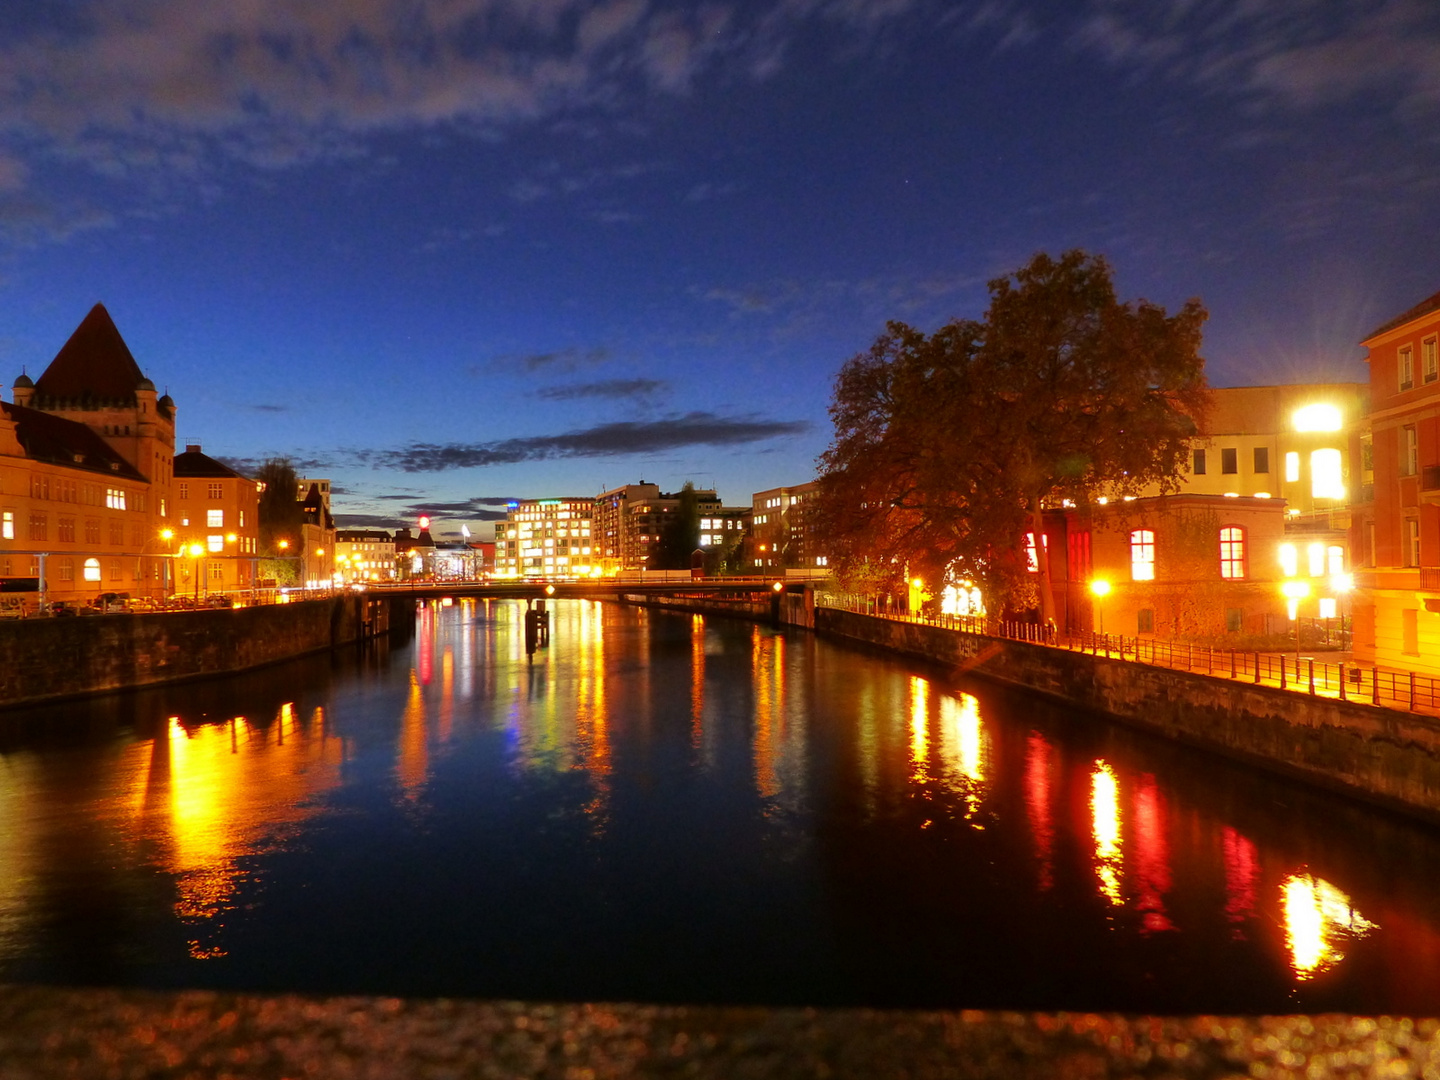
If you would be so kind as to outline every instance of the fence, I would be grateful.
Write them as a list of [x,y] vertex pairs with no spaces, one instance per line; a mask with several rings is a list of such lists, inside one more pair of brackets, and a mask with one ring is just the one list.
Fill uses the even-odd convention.
[[1029,643],[1273,687],[1296,692],[1440,715],[1440,681],[1428,676],[1342,661],[1329,663],[1298,655],[1217,648],[1152,638],[1086,633],[1061,635],[1038,623],[1001,620],[984,616],[926,615],[895,611],[882,600],[872,597],[816,592],[816,605],[895,620],[930,625],[962,632]]

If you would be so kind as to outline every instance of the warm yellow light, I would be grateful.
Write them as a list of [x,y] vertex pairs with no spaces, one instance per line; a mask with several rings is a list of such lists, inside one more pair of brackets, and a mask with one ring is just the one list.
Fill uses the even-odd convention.
[[923,586],[923,581],[919,578],[914,578],[911,583],[914,589],[921,589]]
[[160,532],[160,537],[167,542],[173,538],[174,534],[173,529],[166,528]]
[[1310,586],[1308,582],[1298,581],[1287,581],[1282,584],[1281,589],[1283,595],[1292,600],[1298,600],[1307,597],[1310,593]]
[[1268,499],[1272,497],[1271,493],[1267,491],[1263,491],[1259,492],[1255,492],[1253,497],[1257,499]]
[[778,581],[772,584],[772,589],[777,593],[781,592],[783,588],[783,583]]
[[546,585],[545,591],[547,596],[553,596],[555,591],[554,585]]
[[282,539],[278,543],[278,547],[281,551],[288,549],[288,541]]
[[1278,549],[1280,565],[1283,573],[1287,576],[1295,576],[1298,572],[1298,552],[1295,544],[1289,543],[1282,543]]
[[323,548],[317,548],[315,551],[315,555],[318,557],[323,557],[324,553],[325,553]]
[[231,543],[235,543],[238,538],[236,534],[231,533],[226,536],[226,542]]
[[1292,418],[1296,432],[1334,432],[1342,429],[1342,415],[1340,409],[1331,404],[1311,404],[1297,410]]
[[1353,575],[1348,573],[1333,574],[1330,580],[1332,592],[1341,593],[1345,593],[1350,591],[1354,588]]
[[1110,593],[1112,587],[1109,581],[1101,579],[1091,580],[1089,587],[1092,594],[1098,597],[1105,597]]
[[205,550],[204,546],[198,543],[190,545],[189,552],[190,555],[197,558],[204,554]]

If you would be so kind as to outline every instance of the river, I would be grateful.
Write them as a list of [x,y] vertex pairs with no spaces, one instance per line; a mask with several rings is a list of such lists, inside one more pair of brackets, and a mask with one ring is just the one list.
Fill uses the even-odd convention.
[[1014,692],[788,630],[586,601],[555,603],[550,647],[526,655],[522,603],[467,601],[421,608],[413,637],[220,679],[0,716],[0,982],[528,999],[1196,1012],[1440,1012],[1440,839],[1435,830]]

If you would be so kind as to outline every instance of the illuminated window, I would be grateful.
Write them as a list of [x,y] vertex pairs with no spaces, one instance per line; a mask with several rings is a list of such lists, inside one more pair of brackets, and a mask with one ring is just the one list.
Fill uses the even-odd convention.
[[1298,567],[1298,553],[1295,544],[1286,543],[1279,546],[1279,557],[1282,573],[1289,578],[1297,575]]
[[1245,537],[1243,527],[1231,526],[1220,529],[1220,571],[1223,579],[1243,579],[1245,575]]
[[[1026,534],[1026,549],[1027,571],[1033,573],[1039,573],[1039,564],[1036,551],[1034,536],[1033,532]],[[1048,536],[1044,536],[1042,541],[1048,554]]]
[[1312,483],[1312,497],[1319,498],[1344,499],[1345,494],[1342,473],[1342,462],[1341,453],[1338,449],[1326,448],[1313,451],[1310,459]]
[[1399,349],[1398,358],[1399,382],[1399,389],[1403,391],[1411,389],[1413,385],[1413,374],[1414,370],[1412,349],[1408,345]]
[[123,489],[111,488],[107,488],[106,497],[106,506],[109,508],[122,510],[126,509],[126,493]]
[[1433,336],[1422,341],[1422,364],[1424,381],[1428,383],[1436,380],[1440,375],[1440,367],[1436,367],[1440,360],[1437,356],[1437,338]]
[[1342,546],[1329,546],[1327,550],[1327,573],[1332,576],[1343,574],[1345,570],[1345,552]]
[[207,547],[210,552],[219,552],[223,551],[224,545],[224,538],[223,534],[211,534],[207,536]]
[[1337,608],[1336,601],[1333,597],[1319,598],[1319,616],[1324,619],[1336,618]]
[[1311,543],[1307,549],[1309,576],[1318,577],[1323,575],[1325,571],[1325,545],[1318,543]]
[[0,538],[12,540],[15,538],[15,519],[13,511],[4,511],[0,516]]
[[208,509],[206,525],[210,528],[224,528],[224,513],[223,509]]
[[84,563],[83,570],[84,580],[88,581],[97,582],[101,580],[101,569],[99,560],[96,558],[87,558]]
[[1300,477],[1300,458],[1298,452],[1291,451],[1286,453],[1285,458],[1285,480],[1288,482],[1298,482]]
[[1193,452],[1193,463],[1192,470],[1195,475],[1204,475],[1206,472],[1206,451],[1203,449],[1195,449]]
[[1131,570],[1132,580],[1153,580],[1155,576],[1155,543],[1154,532],[1150,530],[1132,530],[1130,536]]
[[1255,447],[1253,450],[1253,472],[1257,474],[1269,474],[1269,447]]

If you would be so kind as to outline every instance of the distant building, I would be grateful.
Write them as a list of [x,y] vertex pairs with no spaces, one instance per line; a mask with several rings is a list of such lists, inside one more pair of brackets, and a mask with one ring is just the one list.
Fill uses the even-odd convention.
[[1440,292],[1378,327],[1361,344],[1367,348],[1370,371],[1370,429],[1355,440],[1372,482],[1357,509],[1352,534],[1360,554],[1355,605],[1355,654],[1367,662],[1440,676],[1440,343],[1440,296]]
[[823,569],[828,566],[828,556],[818,545],[815,533],[814,510],[818,496],[818,481],[812,481],[798,485],[770,489],[752,495],[750,534],[750,563],[753,568],[765,572],[782,569]]
[[597,501],[590,497],[563,498],[516,501],[509,504],[507,520],[496,523],[495,578],[565,578],[591,576],[598,568],[592,544],[592,521]]
[[323,482],[328,492],[328,482],[313,481],[301,502],[302,514],[301,524],[300,583],[303,588],[327,588],[334,584],[336,527],[328,507],[328,494],[322,494],[320,487]]
[[259,555],[259,487],[256,482],[203,453],[199,444],[191,444],[173,460],[173,508],[171,516],[174,547],[181,555],[175,560],[176,592],[200,595],[249,589],[255,579]]
[[397,577],[395,537],[385,530],[337,530],[335,537],[335,562],[337,574],[344,583],[393,581]]
[[106,591],[158,596],[171,590],[172,537],[168,537],[176,405],[144,376],[103,305],[95,305],[36,381],[23,374],[14,381],[14,404],[0,403],[0,576],[6,589],[20,589],[29,607],[43,599],[86,601]]

